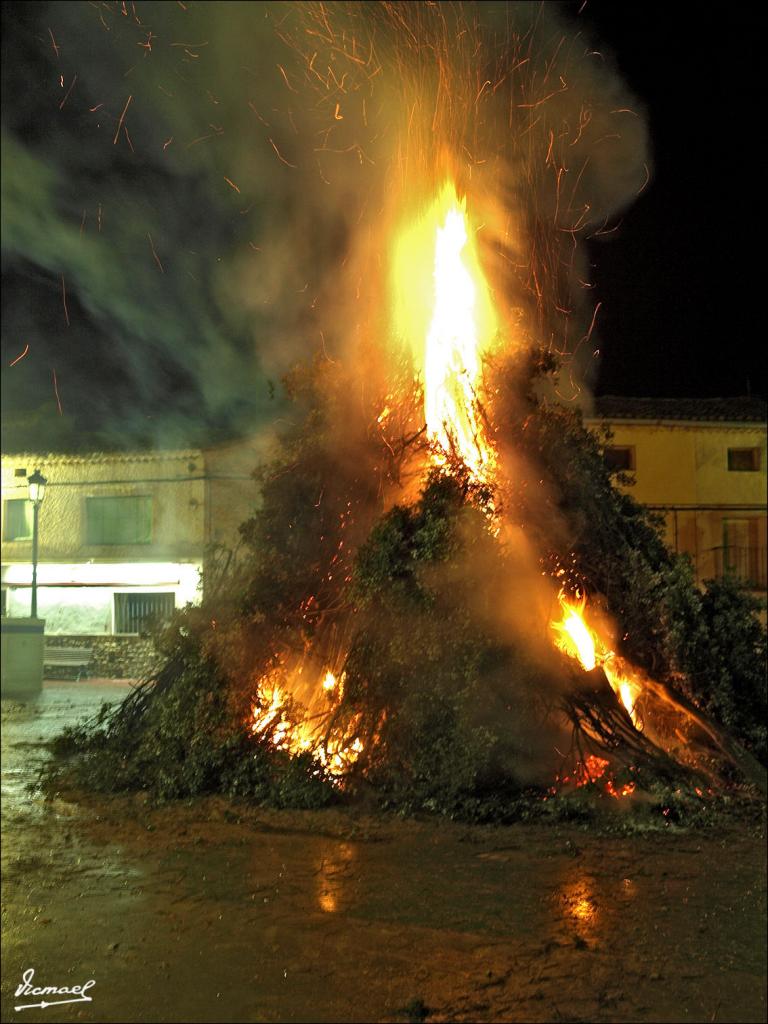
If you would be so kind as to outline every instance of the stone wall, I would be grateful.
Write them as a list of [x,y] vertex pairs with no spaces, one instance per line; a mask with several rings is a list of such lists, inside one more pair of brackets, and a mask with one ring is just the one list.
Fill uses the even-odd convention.
[[[90,647],[92,651],[90,663],[82,675],[97,678],[135,679],[145,677],[157,663],[158,657],[152,642],[149,638],[132,636],[88,635],[52,635],[45,638],[45,648],[70,647],[78,648]],[[77,677],[79,669],[73,666],[45,666],[45,678],[68,679]]]

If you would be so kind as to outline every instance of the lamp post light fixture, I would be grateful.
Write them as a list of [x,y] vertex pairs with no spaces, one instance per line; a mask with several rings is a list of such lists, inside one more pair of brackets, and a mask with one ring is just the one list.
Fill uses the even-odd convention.
[[43,500],[47,481],[37,468],[28,479],[28,494],[33,506],[32,560],[31,618],[37,619],[37,573],[38,551],[38,524],[39,510]]

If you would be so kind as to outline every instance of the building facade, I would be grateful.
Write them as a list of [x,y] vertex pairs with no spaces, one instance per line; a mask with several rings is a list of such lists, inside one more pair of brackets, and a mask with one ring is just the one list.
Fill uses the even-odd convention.
[[201,571],[215,546],[236,547],[239,525],[256,505],[257,491],[251,473],[262,456],[255,442],[241,442],[212,449],[76,455],[28,454],[2,457],[2,577],[3,615],[18,617],[30,614],[32,543],[32,507],[29,501],[27,479],[36,468],[48,479],[39,513],[38,615],[46,620],[47,635],[141,636],[179,607],[200,600]]
[[595,400],[593,416],[585,420],[587,426],[611,432],[605,456],[613,468],[623,471],[631,482],[619,486],[663,517],[666,541],[671,550],[691,556],[699,585],[708,579],[731,575],[760,595],[766,592],[766,402],[752,398],[714,399],[659,399],[604,397]]

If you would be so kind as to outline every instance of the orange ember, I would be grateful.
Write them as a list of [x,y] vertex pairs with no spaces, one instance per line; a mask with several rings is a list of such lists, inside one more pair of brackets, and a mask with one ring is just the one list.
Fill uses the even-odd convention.
[[574,776],[576,785],[580,787],[589,783],[598,781],[605,773],[609,765],[609,760],[595,755],[589,755],[584,762],[578,765]]
[[582,761],[577,763],[572,775],[557,776],[556,780],[557,784],[549,789],[549,795],[556,795],[559,786],[572,785],[576,788],[580,788],[590,784],[600,782],[605,793],[613,798],[618,799],[633,795],[637,784],[633,781],[627,783],[617,784],[613,778],[605,778],[610,763],[608,759],[591,754]]

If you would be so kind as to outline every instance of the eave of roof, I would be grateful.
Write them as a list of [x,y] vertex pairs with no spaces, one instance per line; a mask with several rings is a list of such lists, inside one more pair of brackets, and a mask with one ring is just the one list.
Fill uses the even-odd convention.
[[768,417],[768,404],[762,399],[749,396],[730,398],[640,398],[616,396],[602,396],[594,399],[592,415],[587,418],[603,420],[670,421],[696,423],[758,424],[765,425]]

